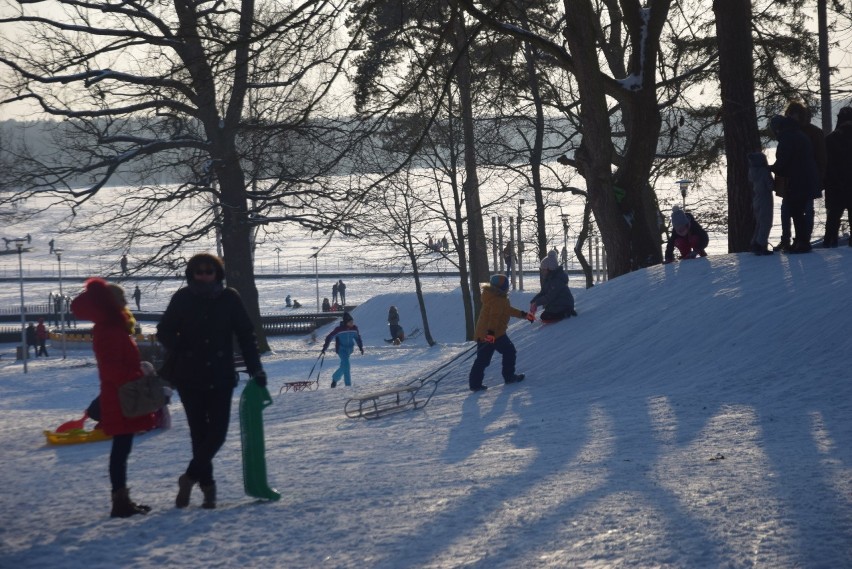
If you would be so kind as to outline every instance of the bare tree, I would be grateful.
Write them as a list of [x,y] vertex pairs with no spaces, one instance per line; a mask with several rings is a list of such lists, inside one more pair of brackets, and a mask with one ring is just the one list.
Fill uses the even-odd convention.
[[[59,0],[49,13],[27,0],[8,0],[1,23],[0,63],[12,78],[3,84],[0,105],[30,102],[40,114],[63,120],[54,156],[17,156],[18,174],[13,183],[24,193],[50,195],[77,210],[111,184],[132,184],[120,201],[113,227],[119,223],[129,239],[163,239],[163,245],[150,263],[173,261],[184,244],[202,241],[217,229],[226,263],[228,284],[240,292],[253,319],[264,349],[251,249],[254,218],[285,202],[295,209],[295,221],[322,225],[322,220],[301,218],[299,211],[330,192],[320,181],[342,163],[338,151],[319,159],[330,147],[346,147],[327,140],[347,135],[340,127],[311,121],[341,72],[348,46],[334,46],[341,6],[329,1],[311,1],[296,5],[260,4],[247,0],[231,5],[215,1],[148,3],[81,3],[74,0]],[[182,201],[199,197],[181,226],[146,231]],[[267,180],[261,189],[251,183],[261,176]],[[179,182],[178,188],[161,186],[163,180]]]

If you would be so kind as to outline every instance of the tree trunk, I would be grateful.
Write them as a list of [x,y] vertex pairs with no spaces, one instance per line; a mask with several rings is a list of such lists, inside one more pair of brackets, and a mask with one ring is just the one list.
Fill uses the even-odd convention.
[[471,94],[471,81],[470,64],[467,52],[466,32],[461,17],[461,12],[455,11],[454,37],[457,62],[456,71],[456,80],[459,92],[464,141],[464,163],[466,176],[463,186],[468,226],[467,242],[469,254],[470,280],[475,316],[477,318],[481,307],[481,292],[479,283],[487,282],[489,273],[487,250],[478,183],[475,135]]
[[728,227],[728,252],[749,252],[755,224],[752,206],[752,196],[751,185],[748,179],[747,153],[761,151],[754,97],[754,74],[751,55],[753,47],[751,33],[751,3],[738,0],[714,0],[713,8],[716,18],[717,41],[719,52],[719,76],[722,100],[722,118],[727,161]]
[[251,238],[252,226],[248,224],[244,175],[238,160],[232,160],[216,168],[221,194],[222,216],[222,245],[225,263],[226,281],[227,285],[237,290],[254,325],[260,352],[264,353],[270,350],[262,325],[259,307],[259,298],[255,282],[251,250]]
[[535,109],[535,134],[533,147],[530,154],[530,165],[536,212],[536,216],[538,259],[544,258],[548,254],[544,199],[541,178],[541,166],[544,138],[544,126],[545,126],[543,105],[541,97],[533,50],[530,42],[525,42],[523,48],[527,71],[529,90]]
[[[582,144],[576,155],[579,171],[586,180],[590,203],[600,230],[608,261],[608,276],[612,278],[661,261],[660,241],[655,198],[647,182],[656,147],[660,121],[656,105],[653,73],[642,75],[641,87],[634,91],[621,93],[622,114],[626,135],[623,163],[618,173],[618,194],[611,171],[614,153],[612,129],[603,75],[600,70],[595,32],[597,17],[589,0],[565,0],[566,13],[571,15],[566,21],[566,40],[575,65],[575,75],[579,89],[581,106]],[[653,42],[653,30],[642,36],[648,38],[640,50],[634,41],[634,51],[643,54],[643,61],[633,61],[631,67],[634,73],[643,68],[653,70],[658,44]],[[665,19],[668,3],[657,1],[650,23],[659,26]],[[633,18],[639,18],[639,5],[635,2]]]

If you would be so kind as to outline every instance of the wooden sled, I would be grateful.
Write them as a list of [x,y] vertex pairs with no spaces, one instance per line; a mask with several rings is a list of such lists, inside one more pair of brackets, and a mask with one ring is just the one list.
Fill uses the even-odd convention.
[[422,408],[427,404],[437,389],[437,382],[430,380],[424,381],[417,380],[406,385],[348,399],[344,407],[344,412],[347,417],[355,419],[361,418],[368,419],[374,419],[406,410]]
[[65,445],[78,444],[110,440],[112,437],[100,429],[95,429],[88,431],[81,429],[75,429],[66,432],[46,431],[45,429],[44,434],[48,445]]
[[285,382],[279,390],[279,395],[283,392],[291,391],[295,392],[308,390],[307,391],[317,390],[319,386],[319,376],[314,380]]

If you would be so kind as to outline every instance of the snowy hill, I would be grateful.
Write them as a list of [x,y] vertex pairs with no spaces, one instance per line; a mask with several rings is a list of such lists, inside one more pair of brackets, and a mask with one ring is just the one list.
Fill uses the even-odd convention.
[[[405,330],[421,326],[413,294],[381,295],[363,303],[353,313],[366,342],[366,355],[353,357],[353,388],[327,388],[337,358],[325,358],[319,391],[277,394],[283,382],[306,378],[319,354],[319,343],[276,338],[275,354],[264,358],[275,403],[265,411],[269,480],[284,496],[277,503],[256,503],[243,494],[236,392],[230,437],[215,463],[221,506],[215,511],[201,510],[199,495],[186,511],[173,508],[177,480],[190,456],[188,434],[179,400],[172,403],[173,429],[137,436],[128,471],[133,496],[155,508],[150,514],[125,520],[109,519],[108,443],[46,448],[41,431],[79,416],[98,388],[92,355],[73,351],[65,362],[56,357],[33,361],[26,377],[17,363],[0,359],[0,401],[4,466],[0,473],[4,496],[0,516],[0,566],[92,568],[137,567],[425,568],[612,567],[852,567],[852,385],[850,381],[852,250],[847,247],[794,256],[723,255],[638,271],[576,294],[579,317],[548,326],[518,321],[509,329],[527,379],[519,385],[500,386],[498,355],[486,373],[487,392],[472,395],[467,389],[470,344],[463,341],[458,293],[432,293],[426,298],[432,332],[439,345],[429,349],[422,336],[397,348],[385,343],[387,307],[398,305]],[[427,408],[373,421],[345,419],[342,410],[348,396],[400,384],[455,359]],[[510,295],[514,306],[526,308],[530,292]]]

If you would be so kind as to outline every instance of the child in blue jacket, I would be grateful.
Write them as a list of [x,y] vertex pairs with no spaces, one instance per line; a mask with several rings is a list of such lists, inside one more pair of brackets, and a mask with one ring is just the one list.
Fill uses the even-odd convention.
[[340,359],[340,364],[338,369],[333,373],[331,387],[334,388],[342,375],[346,386],[351,386],[351,378],[349,357],[354,351],[356,344],[363,356],[364,351],[361,336],[352,316],[348,312],[344,312],[342,319],[342,323],[332,330],[325,339],[322,349],[323,355],[333,338],[335,341],[335,351],[338,355]]

